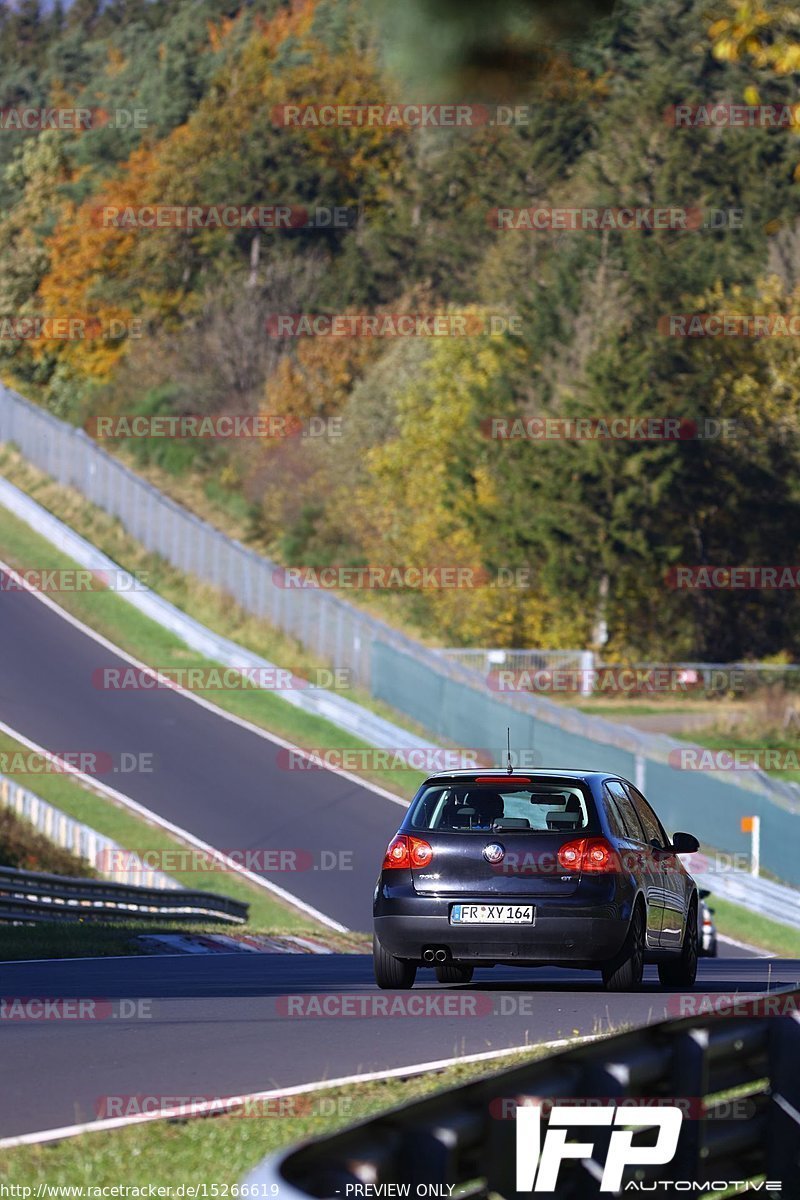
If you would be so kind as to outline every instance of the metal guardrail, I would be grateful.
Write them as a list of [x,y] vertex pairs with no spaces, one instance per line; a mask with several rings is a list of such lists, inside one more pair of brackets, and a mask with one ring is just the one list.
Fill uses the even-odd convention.
[[777,922],[800,930],[800,892],[769,880],[736,870],[706,872],[688,867],[700,886],[708,889],[711,894],[709,902],[713,908],[713,897],[717,896]]
[[203,921],[242,924],[247,920],[249,905],[225,896],[202,891],[170,890],[115,883],[103,880],[83,879],[0,867],[0,922],[29,923],[41,921],[107,921],[111,919]]
[[[258,1195],[280,1194],[281,1200],[306,1200],[310,1197],[354,1197],[353,1185],[373,1185],[360,1195],[448,1196],[453,1185],[459,1197],[516,1197],[516,1122],[510,1118],[516,1104],[553,1102],[675,1104],[687,1110],[674,1159],[664,1166],[639,1167],[626,1173],[622,1194],[630,1194],[625,1183],[634,1179],[659,1195],[700,1194],[696,1188],[664,1189],[665,1182],[745,1181],[762,1175],[782,1182],[782,1200],[797,1200],[800,1194],[800,992],[782,992],[779,1001],[787,1015],[759,1015],[776,1011],[777,995],[742,1002],[742,1017],[709,1016],[665,1022],[572,1049],[404,1106],[347,1129],[269,1157],[244,1179],[243,1185],[258,1185]],[[558,1200],[579,1200],[600,1195],[599,1185],[610,1129],[581,1129],[579,1141],[594,1139],[598,1158],[564,1161],[559,1172]],[[409,1192],[381,1190],[383,1184],[408,1185]],[[735,1091],[737,1103],[733,1113],[726,1094]]]

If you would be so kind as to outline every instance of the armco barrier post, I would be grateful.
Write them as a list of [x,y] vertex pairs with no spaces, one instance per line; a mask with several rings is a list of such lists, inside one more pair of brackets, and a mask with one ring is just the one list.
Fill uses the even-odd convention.
[[581,680],[580,693],[583,697],[592,695],[592,673],[594,666],[594,655],[592,651],[582,651],[579,658],[580,680]]
[[752,815],[741,818],[741,828],[743,832],[751,834],[751,853],[750,872],[752,876],[758,877],[760,873],[760,815]]

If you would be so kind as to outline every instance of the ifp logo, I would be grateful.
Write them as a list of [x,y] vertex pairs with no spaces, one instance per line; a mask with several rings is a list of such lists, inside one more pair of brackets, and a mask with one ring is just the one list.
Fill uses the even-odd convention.
[[652,1146],[633,1146],[635,1129],[616,1130],[610,1135],[608,1152],[600,1185],[600,1192],[615,1192],[620,1189],[625,1168],[631,1166],[659,1165],[671,1162],[677,1148],[683,1115],[678,1106],[668,1106],[639,1110],[615,1107],[596,1109],[571,1106],[554,1106],[550,1113],[547,1132],[542,1140],[540,1105],[523,1105],[516,1109],[516,1191],[551,1192],[556,1190],[559,1169],[563,1159],[591,1159],[594,1142],[567,1142],[568,1127],[603,1126],[658,1127],[657,1139]]

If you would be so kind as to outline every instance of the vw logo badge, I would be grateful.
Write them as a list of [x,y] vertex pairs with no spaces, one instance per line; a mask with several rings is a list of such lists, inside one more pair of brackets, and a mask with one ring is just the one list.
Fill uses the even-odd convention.
[[504,847],[498,843],[489,843],[483,850],[483,857],[491,864],[497,864],[503,860],[505,852]]

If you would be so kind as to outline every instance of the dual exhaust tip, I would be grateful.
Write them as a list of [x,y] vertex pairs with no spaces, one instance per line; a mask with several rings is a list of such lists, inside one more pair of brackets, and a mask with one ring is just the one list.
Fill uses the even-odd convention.
[[430,963],[436,962],[441,963],[446,962],[449,956],[447,950],[443,948],[436,949],[428,948],[423,952],[423,962]]

